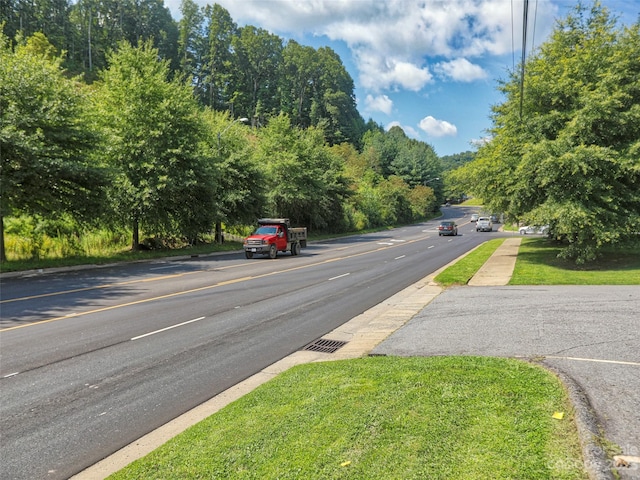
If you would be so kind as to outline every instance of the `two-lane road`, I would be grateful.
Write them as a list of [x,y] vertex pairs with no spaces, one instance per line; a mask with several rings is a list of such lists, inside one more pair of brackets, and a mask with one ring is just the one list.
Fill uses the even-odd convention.
[[459,220],[459,237],[438,237],[435,221],[389,231],[312,244],[299,256],[281,255],[276,261],[264,258],[245,259],[242,253],[181,260],[141,263],[1,280],[0,321],[0,426],[2,450],[0,477],[4,479],[67,478],[132,441],[311,342],[449,262],[497,233],[475,233],[474,225],[468,223],[469,211],[459,207],[445,209],[445,216]]

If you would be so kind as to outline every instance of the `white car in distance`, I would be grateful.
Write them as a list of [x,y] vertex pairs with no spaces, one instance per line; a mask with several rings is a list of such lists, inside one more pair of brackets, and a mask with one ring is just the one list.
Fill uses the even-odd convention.
[[488,217],[479,217],[476,223],[476,232],[482,231],[483,232],[487,231],[492,233],[493,229],[493,224],[490,218]]
[[544,235],[548,233],[549,229],[549,225],[538,226],[534,225],[527,225],[519,228],[519,234],[522,235],[539,234]]

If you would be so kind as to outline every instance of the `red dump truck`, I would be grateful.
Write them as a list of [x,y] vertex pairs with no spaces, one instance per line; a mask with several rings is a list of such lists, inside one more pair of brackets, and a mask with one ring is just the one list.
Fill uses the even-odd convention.
[[243,248],[247,259],[252,259],[254,254],[266,254],[273,259],[277,257],[278,252],[291,252],[291,255],[298,255],[303,247],[304,249],[307,245],[307,229],[303,227],[292,228],[288,218],[264,218],[258,220],[258,227],[256,231],[244,240]]

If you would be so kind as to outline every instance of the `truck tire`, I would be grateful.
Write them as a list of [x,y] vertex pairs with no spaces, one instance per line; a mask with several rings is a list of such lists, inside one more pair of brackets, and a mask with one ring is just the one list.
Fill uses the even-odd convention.
[[245,251],[245,255],[247,259],[252,259],[253,257],[253,253],[249,251]]
[[295,256],[300,254],[301,247],[299,242],[294,242],[291,247],[291,253],[294,257]]
[[269,256],[271,259],[275,259],[277,256],[277,249],[275,244],[270,245]]

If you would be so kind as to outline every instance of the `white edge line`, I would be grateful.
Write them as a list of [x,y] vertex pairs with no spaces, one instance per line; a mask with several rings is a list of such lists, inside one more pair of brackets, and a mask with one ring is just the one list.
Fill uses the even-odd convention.
[[580,361],[600,363],[606,363],[624,365],[640,366],[640,363],[636,362],[620,361],[609,360],[599,359],[581,358],[577,357],[555,356],[545,355],[544,358],[559,359],[563,359],[567,360]]
[[334,280],[337,279],[350,275],[350,273],[347,273],[337,276],[329,278],[328,281]]
[[132,341],[165,331],[182,326],[204,319],[206,317],[201,317],[187,321],[174,325],[158,330],[154,331],[138,336],[134,337],[130,339]]
[[150,271],[166,269],[175,268],[179,267],[181,265],[164,265],[162,266],[154,267],[150,267],[149,269]]

